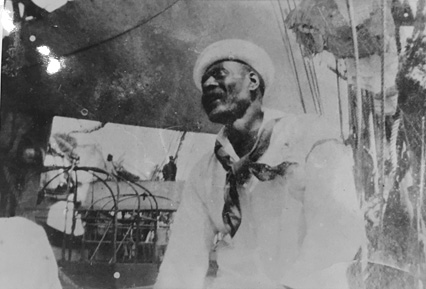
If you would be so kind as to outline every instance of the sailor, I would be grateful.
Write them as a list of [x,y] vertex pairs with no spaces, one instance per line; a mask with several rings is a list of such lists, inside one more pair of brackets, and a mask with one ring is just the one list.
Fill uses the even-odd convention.
[[166,164],[164,166],[162,170],[163,176],[165,181],[175,181],[176,179],[177,167],[175,163],[175,159],[173,156],[169,156],[169,162]]
[[223,125],[211,152],[203,157],[195,166],[187,183],[174,222],[173,230],[155,288],[204,288],[213,241],[218,233],[225,236],[215,247],[218,266],[217,276],[208,288],[334,288],[339,289],[348,288],[347,270],[365,240],[363,220],[356,194],[353,175],[353,162],[351,149],[343,144],[338,127],[331,126],[319,116],[286,114],[265,108],[262,99],[268,95],[274,78],[273,62],[264,50],[251,42],[235,39],[228,39],[211,44],[201,54],[195,64],[193,75],[195,84],[202,92],[201,103],[210,121]]

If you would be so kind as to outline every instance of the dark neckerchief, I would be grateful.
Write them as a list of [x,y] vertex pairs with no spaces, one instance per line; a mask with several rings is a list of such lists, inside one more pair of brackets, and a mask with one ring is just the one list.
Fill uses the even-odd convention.
[[272,167],[266,164],[259,163],[255,162],[265,153],[269,146],[272,133],[275,125],[280,119],[274,119],[266,123],[261,131],[256,142],[250,152],[235,162],[225,150],[222,144],[217,139],[214,150],[217,158],[227,172],[224,197],[225,203],[222,213],[222,217],[226,228],[229,234],[233,237],[240,226],[242,217],[238,189],[238,185],[245,184],[252,174],[261,181],[266,181],[273,180],[276,176],[285,174],[287,168],[294,163],[288,162],[284,162],[276,166]]

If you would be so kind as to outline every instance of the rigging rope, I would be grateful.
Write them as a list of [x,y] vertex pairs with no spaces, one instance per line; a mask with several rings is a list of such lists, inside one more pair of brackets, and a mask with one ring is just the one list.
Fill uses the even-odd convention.
[[[380,208],[380,221],[379,226],[380,234],[383,238],[384,222],[384,209],[386,201],[384,197],[385,177],[385,152],[384,154],[386,138],[385,129],[385,115],[384,111],[385,95],[385,79],[384,75],[385,71],[385,50],[386,20],[385,13],[386,5],[386,0],[381,0],[382,32],[382,36],[381,67],[381,87],[380,110],[380,126],[379,124],[380,132],[380,145],[379,156],[380,184],[379,188]],[[383,249],[382,248],[384,242],[379,240],[379,249]]]
[[[315,111],[318,115],[319,111],[319,106],[318,106],[316,97],[315,92],[315,88],[313,87],[312,80],[312,76],[309,72],[308,67],[308,63],[307,65],[308,60],[304,57],[302,46],[299,42],[298,44],[299,50],[303,64],[305,72],[309,86]],[[287,0],[287,6],[290,12],[293,9],[290,4],[289,0]],[[296,7],[296,4],[293,0],[294,8]]]
[[312,57],[310,59],[312,67],[313,73],[314,86],[316,87],[317,95],[317,100],[319,105],[320,113],[321,114],[323,114],[323,108],[322,99],[319,86],[318,79],[316,71],[315,63]]
[[[313,103],[315,110],[316,113],[322,115],[322,107],[320,97],[318,84],[316,74],[314,70],[312,68],[312,57],[306,58],[308,57],[305,57],[303,52],[302,45],[298,42],[299,50],[302,59],[307,79],[312,97]],[[293,1],[293,3],[294,7],[292,8],[289,0],[287,0],[287,5],[289,10],[292,11],[291,10],[296,8],[296,4],[294,0]]]
[[[344,139],[343,122],[342,102],[341,96],[340,81],[340,77],[338,73],[336,73],[337,91],[338,102],[339,116],[340,128],[341,138]],[[335,63],[336,67],[336,71],[338,71],[338,67],[339,61],[336,57]]]
[[99,46],[105,43],[109,42],[118,38],[150,22],[162,14],[167,11],[180,1],[181,0],[176,0],[167,6],[162,10],[153,15],[146,19],[144,19],[140,21],[135,25],[117,34],[93,44],[86,46],[70,52],[63,54],[62,57],[65,57],[78,54],[82,52],[86,51]]
[[316,73],[314,72],[313,65],[313,59],[310,57],[309,57],[307,62],[308,64],[308,68],[310,76],[311,81],[312,79],[312,84],[314,93],[313,95],[315,103],[316,101],[316,106],[318,107],[318,111],[322,116],[323,112],[322,105],[319,93],[319,89],[317,81]]
[[[298,89],[301,103],[304,113],[307,113],[306,108],[301,87],[299,76],[297,69],[293,51],[291,45],[290,41],[288,41],[288,45],[291,57],[294,70],[296,79],[298,84]],[[285,19],[280,1],[281,0],[277,0],[279,7],[280,12],[284,27],[286,38],[288,40],[290,39],[288,33],[288,31],[285,25]],[[281,32],[281,34],[284,45],[286,44],[283,36]],[[281,30],[281,28],[280,27],[280,32]],[[275,8],[274,11],[275,13]]]
[[357,150],[358,160],[361,160],[360,155],[361,157],[362,147],[362,103],[361,90],[359,78],[359,56],[358,41],[356,29],[355,24],[353,1],[351,0],[347,0],[347,4],[349,12],[349,17],[352,34],[354,50],[356,77],[356,82],[355,86],[356,92],[356,97],[357,119],[357,130],[356,132],[357,142],[356,146]]
[[[304,64],[304,67],[308,82],[310,90],[312,97],[313,102],[316,113],[319,113],[319,108],[315,95],[315,91],[311,82],[311,77],[312,77],[309,73],[307,65],[307,60],[303,57],[302,52],[301,52],[303,64]],[[299,43],[299,50],[302,51],[301,45]]]
[[391,131],[390,148],[390,157],[392,165],[392,170],[391,174],[392,176],[395,172],[398,165],[398,155],[397,142],[401,120],[401,119],[398,112],[397,113],[396,118],[393,123]]
[[381,66],[381,88],[380,111],[380,134],[381,144],[379,160],[380,162],[381,192],[380,193],[382,199],[384,195],[384,183],[385,173],[384,171],[385,167],[384,162],[385,164],[385,155],[384,153],[386,140],[385,127],[385,113],[384,108],[386,95],[385,94],[386,87],[385,86],[385,50],[386,20],[386,11],[385,13],[386,5],[386,0],[382,0],[382,11],[381,9],[382,17],[382,33],[383,33],[382,37]]
[[[418,252],[417,257],[418,255],[417,264],[417,272],[420,276],[421,270],[421,253],[422,249],[421,243],[422,239],[420,235],[421,234],[422,216],[422,210],[421,210],[423,203],[424,184],[425,166],[425,143],[424,139],[425,135],[425,116],[422,116],[421,127],[422,130],[421,135],[421,148],[420,171],[420,177],[419,192],[416,207],[416,218],[417,240],[417,248]],[[418,288],[422,288],[421,285],[421,281],[418,282]]]

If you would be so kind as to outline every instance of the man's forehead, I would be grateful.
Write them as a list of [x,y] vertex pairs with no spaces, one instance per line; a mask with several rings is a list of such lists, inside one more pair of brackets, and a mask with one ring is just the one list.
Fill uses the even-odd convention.
[[248,65],[241,61],[235,60],[230,60],[224,59],[226,60],[221,60],[217,61],[212,64],[205,70],[204,74],[205,74],[210,71],[220,68],[239,69],[243,68],[244,66],[248,66]]

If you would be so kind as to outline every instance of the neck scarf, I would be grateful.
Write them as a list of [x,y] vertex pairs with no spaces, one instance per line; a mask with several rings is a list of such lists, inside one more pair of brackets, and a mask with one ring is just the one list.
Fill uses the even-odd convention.
[[225,203],[222,213],[222,217],[226,228],[229,234],[233,237],[237,231],[241,223],[242,216],[239,198],[238,187],[246,182],[253,175],[261,181],[267,181],[272,180],[279,175],[284,175],[288,167],[294,163],[288,162],[284,162],[276,166],[272,167],[266,164],[256,162],[265,152],[269,146],[273,128],[279,119],[273,119],[267,123],[261,131],[256,142],[250,152],[242,157],[238,161],[234,161],[230,155],[225,150],[222,144],[217,139],[214,150],[216,157],[227,172],[224,197]]

